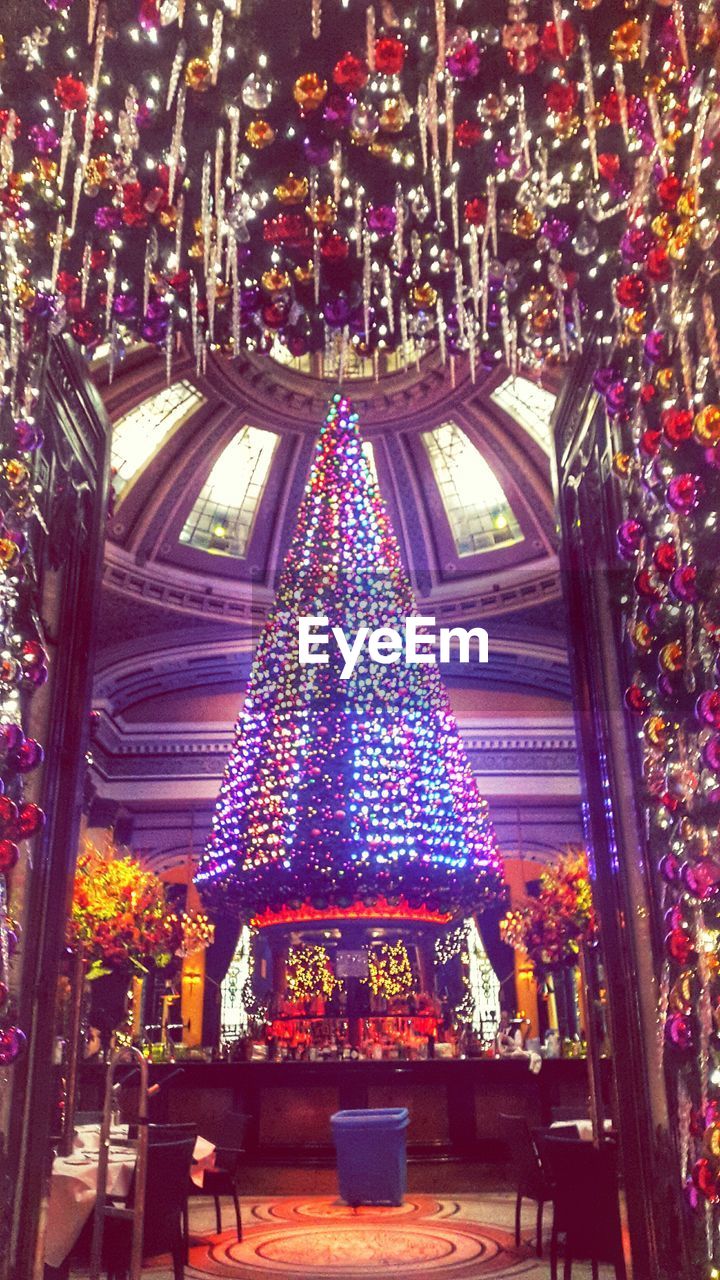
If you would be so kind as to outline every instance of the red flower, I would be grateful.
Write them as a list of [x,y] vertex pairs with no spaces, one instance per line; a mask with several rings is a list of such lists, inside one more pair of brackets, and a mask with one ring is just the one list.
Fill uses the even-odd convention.
[[392,75],[397,75],[402,71],[405,58],[405,47],[402,41],[397,37],[388,36],[379,38],[375,44],[375,66],[379,72]]
[[54,91],[56,99],[63,109],[72,111],[80,110],[86,106],[87,100],[87,90],[82,81],[69,74],[56,78]]

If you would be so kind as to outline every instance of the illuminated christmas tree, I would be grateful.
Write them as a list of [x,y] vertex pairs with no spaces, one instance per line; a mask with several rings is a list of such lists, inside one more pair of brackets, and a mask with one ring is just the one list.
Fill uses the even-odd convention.
[[500,894],[502,882],[494,831],[465,756],[437,665],[406,665],[402,652],[379,664],[365,648],[348,678],[342,654],[330,637],[325,664],[300,662],[300,618],[322,616],[324,632],[339,626],[350,641],[361,627],[403,629],[417,610],[395,538],[359,437],[356,417],[346,399],[336,395],[324,425],[273,609],[263,630],[197,882],[207,902],[233,910],[243,920],[312,919],[321,915],[400,916],[439,920],[478,909]]

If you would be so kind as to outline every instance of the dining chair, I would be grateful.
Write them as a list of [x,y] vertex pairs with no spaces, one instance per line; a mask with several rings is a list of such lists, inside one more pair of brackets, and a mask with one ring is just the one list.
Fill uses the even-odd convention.
[[[153,1257],[165,1253],[171,1254],[174,1280],[184,1280],[185,1254],[183,1232],[183,1209],[195,1141],[191,1133],[169,1142],[152,1142],[148,1147],[147,1178],[144,1202],[143,1239],[143,1256]],[[134,1207],[134,1180],[124,1209],[109,1212],[105,1219],[103,1258],[108,1280],[124,1280],[129,1271],[132,1236],[132,1218],[127,1216],[127,1207]]]
[[232,1199],[235,1211],[237,1239],[242,1240],[241,1208],[239,1199],[244,1151],[244,1138],[248,1117],[240,1112],[227,1112],[213,1122],[203,1123],[203,1137],[215,1144],[215,1167],[204,1171],[202,1186],[193,1185],[190,1194],[213,1197],[215,1205],[217,1234],[222,1232],[221,1196],[226,1196]]
[[[185,1136],[192,1136],[195,1144],[198,1136],[198,1126],[195,1122],[181,1123],[152,1123],[148,1125],[148,1133],[149,1143],[162,1143],[174,1141]],[[188,1178],[182,1214],[185,1263],[189,1262],[189,1196],[195,1189],[192,1179]]]
[[592,1280],[599,1280],[599,1264],[608,1263],[614,1267],[616,1280],[626,1280],[620,1215],[617,1149],[613,1141],[604,1141],[598,1146],[576,1138],[557,1136],[557,1129],[538,1135],[538,1147],[544,1171],[550,1184],[554,1211],[550,1250],[551,1280],[557,1280],[558,1237],[564,1236],[564,1263],[563,1280],[572,1280],[572,1264],[577,1259],[590,1259]]
[[523,1198],[536,1202],[536,1252],[538,1257],[542,1257],[542,1229],[544,1204],[551,1200],[551,1190],[542,1165],[528,1124],[524,1117],[500,1114],[503,1132],[508,1145],[516,1192],[515,1217],[515,1244],[519,1245],[521,1241],[521,1210]]

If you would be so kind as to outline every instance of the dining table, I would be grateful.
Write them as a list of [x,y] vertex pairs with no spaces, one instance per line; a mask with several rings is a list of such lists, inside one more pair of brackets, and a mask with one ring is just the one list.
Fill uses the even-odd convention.
[[[84,1125],[76,1128],[72,1153],[67,1156],[56,1156],[53,1162],[46,1220],[45,1243],[45,1264],[48,1269],[62,1268],[94,1209],[97,1198],[100,1133],[100,1125]],[[136,1162],[136,1150],[128,1145],[128,1125],[111,1127],[108,1160],[106,1194],[123,1199],[129,1194]],[[200,1136],[196,1139],[190,1176],[195,1185],[202,1187],[205,1171],[214,1167],[215,1145]]]

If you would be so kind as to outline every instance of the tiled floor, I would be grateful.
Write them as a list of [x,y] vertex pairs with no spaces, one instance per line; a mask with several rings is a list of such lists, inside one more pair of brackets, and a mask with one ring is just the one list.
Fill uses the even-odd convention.
[[[513,1235],[514,1199],[506,1193],[490,1193],[479,1196],[459,1195],[445,1198],[413,1193],[402,1208],[349,1210],[329,1195],[244,1198],[242,1204],[244,1231],[243,1243],[237,1243],[232,1205],[224,1206],[222,1234],[216,1235],[213,1201],[199,1199],[191,1202],[191,1254],[185,1280],[366,1280],[381,1276],[386,1280],[407,1280],[411,1277],[428,1276],[451,1280],[549,1280],[550,1271],[547,1259],[537,1260],[534,1251],[534,1214],[531,1205],[523,1216],[523,1245],[516,1250]],[[172,1280],[168,1259],[159,1259],[147,1268],[152,1280]],[[577,1262],[573,1267],[573,1280],[590,1280],[590,1266]],[[600,1280],[611,1280],[613,1269],[600,1268]]]

